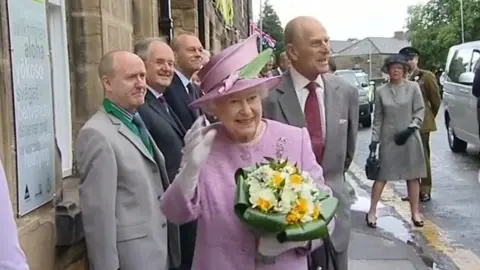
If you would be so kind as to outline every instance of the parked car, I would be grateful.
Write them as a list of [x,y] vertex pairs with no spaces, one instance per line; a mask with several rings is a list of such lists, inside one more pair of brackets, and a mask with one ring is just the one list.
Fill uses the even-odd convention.
[[371,109],[373,112],[374,96],[375,86],[375,82],[371,81],[369,81],[368,76],[368,74],[367,74],[362,71],[360,72],[356,71],[355,74],[357,78],[363,89],[367,91]]
[[[357,88],[359,93],[359,122],[365,127],[370,127],[372,123],[371,115],[372,109],[369,96],[369,91],[363,88],[366,86],[360,82],[357,77],[355,72],[351,70],[337,70],[334,74],[339,76],[343,78],[343,79]],[[369,84],[366,85],[369,86]]]
[[449,50],[446,62],[444,75],[442,79],[443,83],[443,96],[445,115],[445,123],[448,135],[448,141],[450,148],[453,152],[464,152],[469,144],[480,146],[479,134],[477,122],[477,99],[472,93],[472,87],[475,71],[480,66],[480,41],[475,41],[453,46]]

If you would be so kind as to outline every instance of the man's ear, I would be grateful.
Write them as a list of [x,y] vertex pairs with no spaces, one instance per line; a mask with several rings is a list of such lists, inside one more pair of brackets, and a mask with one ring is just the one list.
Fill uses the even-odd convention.
[[111,92],[112,90],[112,86],[110,78],[108,76],[104,75],[101,79],[102,84],[106,92]]
[[178,67],[178,53],[174,51],[174,66],[177,67]]
[[296,50],[293,45],[289,43],[289,44],[286,45],[286,51],[288,60],[293,61],[297,61],[298,59],[298,55],[296,51]]

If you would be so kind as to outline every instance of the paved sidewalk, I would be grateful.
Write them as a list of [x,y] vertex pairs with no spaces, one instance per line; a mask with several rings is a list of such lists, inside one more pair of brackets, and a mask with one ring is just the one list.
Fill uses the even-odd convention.
[[[405,239],[401,240],[395,237],[394,235],[379,228],[375,229],[369,228],[366,224],[365,219],[366,209],[352,209],[352,231],[351,240],[349,248],[349,270],[427,270],[438,269],[427,266],[427,264],[431,266],[433,262],[425,255],[419,255],[417,252],[418,246],[405,242]],[[357,200],[357,194],[367,200],[369,194],[364,190],[359,188],[355,183],[351,183],[351,191],[352,201]],[[353,181],[347,176],[347,182]],[[440,269],[442,270],[452,270],[450,269]],[[404,229],[408,233],[407,228]]]
[[349,251],[349,270],[423,270],[432,269],[425,264],[412,247],[401,241],[396,239],[389,239],[385,237],[375,235],[355,230],[352,235]]

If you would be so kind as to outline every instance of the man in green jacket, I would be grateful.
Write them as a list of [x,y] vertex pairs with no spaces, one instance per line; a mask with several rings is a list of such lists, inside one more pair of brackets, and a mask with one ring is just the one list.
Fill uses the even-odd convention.
[[[423,203],[431,200],[432,179],[431,173],[430,154],[430,133],[437,130],[436,125],[435,118],[439,110],[441,103],[441,99],[439,93],[439,89],[435,75],[431,71],[420,69],[418,66],[420,52],[416,49],[412,47],[405,47],[399,51],[399,54],[403,55],[408,58],[410,66],[408,77],[408,80],[415,81],[420,85],[425,105],[425,114],[423,122],[423,126],[420,131],[423,144],[427,167],[427,177],[421,179],[420,192],[420,199]],[[401,200],[408,201],[408,197]]]

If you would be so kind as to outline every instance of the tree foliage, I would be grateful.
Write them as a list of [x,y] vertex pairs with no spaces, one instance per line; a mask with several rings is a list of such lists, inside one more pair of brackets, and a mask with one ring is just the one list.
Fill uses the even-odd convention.
[[[274,40],[275,38],[276,44],[274,50],[276,55],[280,54],[284,49],[283,39],[284,37],[284,31],[279,18],[276,12],[273,7],[268,0],[266,0],[264,4],[263,11],[261,15],[262,17],[262,28],[263,32],[268,33]],[[264,44],[264,49],[268,47],[268,46]]]
[[[461,23],[460,0],[430,0],[425,4],[412,6],[408,8],[407,28],[412,45],[418,49],[421,53],[420,61],[423,68],[434,70],[444,67],[449,48],[453,45],[461,44]],[[465,42],[480,40],[480,1],[476,0],[463,0],[464,26],[464,34]]]

